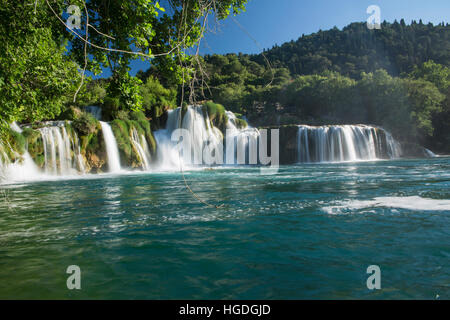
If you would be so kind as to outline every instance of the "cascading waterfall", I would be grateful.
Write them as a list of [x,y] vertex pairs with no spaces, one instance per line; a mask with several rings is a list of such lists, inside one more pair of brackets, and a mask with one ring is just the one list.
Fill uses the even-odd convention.
[[[234,150],[226,150],[226,153],[232,152],[234,154],[233,158],[233,164],[257,164],[258,160],[256,156],[252,158],[250,155],[257,155],[259,136],[260,138],[260,133],[258,129],[248,126],[245,128],[237,128],[237,117],[233,112],[227,111],[226,112],[228,118],[227,127],[227,134],[226,139],[234,139]],[[227,160],[226,162],[228,163],[231,161]]]
[[[11,182],[14,181],[22,181],[39,176],[39,171],[28,151],[26,150],[23,155],[20,155],[12,149],[10,145],[5,145],[7,146],[0,145],[0,182],[7,181]],[[5,148],[9,148],[10,152],[12,152],[17,160],[15,162],[11,162],[6,152]],[[11,124],[11,129],[19,133],[22,133],[22,130],[15,122]]]
[[[202,156],[206,145],[211,150],[221,149],[224,142],[224,136],[220,130],[212,125],[208,114],[204,112],[202,106],[188,106],[184,115],[181,108],[168,111],[168,117],[165,129],[159,130],[154,133],[157,144],[157,153],[159,168],[176,170],[180,168],[180,156],[175,142],[171,141],[171,136],[174,131],[179,128],[187,130],[190,134],[189,136],[193,161],[189,164],[183,163],[183,165],[187,165],[191,164],[198,165],[205,164],[205,161],[202,162]],[[244,129],[238,129],[236,123],[237,117],[231,112],[225,111],[228,117],[228,121],[226,126],[227,132],[227,139],[235,139],[234,150],[223,150],[224,153],[229,152],[235,153],[230,162],[226,156],[220,161],[229,164],[233,164],[237,163],[242,164],[249,160],[247,155],[249,148],[257,148],[257,144],[260,132],[256,129],[248,127]],[[251,159],[256,165],[257,159]]]
[[84,173],[85,169],[84,161],[80,151],[80,148],[78,138],[75,132],[73,132],[71,137],[67,131],[64,122],[49,122],[46,127],[38,129],[41,135],[44,149],[44,169],[46,174],[55,175],[68,175],[75,174],[79,172]]
[[434,158],[439,157],[437,155],[430,150],[425,148],[424,150],[427,157],[432,158]]
[[144,171],[149,171],[150,169],[150,164],[151,158],[149,148],[146,140],[144,135],[139,135],[138,131],[134,128],[133,128],[131,133],[132,133],[130,138],[133,145],[142,163],[142,164]]
[[400,157],[401,151],[399,143],[384,129],[370,126],[360,125],[349,125],[327,126],[314,127],[312,126],[300,125],[298,128],[297,142],[298,148],[298,161],[303,163],[316,162],[334,162],[383,159],[391,159]]
[[223,136],[219,129],[211,125],[208,114],[204,114],[201,106],[189,106],[182,118],[182,108],[173,109],[168,112],[168,117],[165,129],[154,132],[157,143],[158,166],[161,168],[172,169],[180,169],[180,157],[178,149],[176,147],[176,142],[171,141],[172,133],[178,128],[187,130],[190,134],[189,136],[192,153],[190,156],[192,156],[190,163],[182,163],[185,165],[202,165],[202,159],[204,144],[208,142],[211,149],[222,142]]
[[104,140],[106,147],[107,156],[109,169],[110,172],[117,172],[121,171],[120,159],[119,152],[116,139],[109,124],[105,122],[101,121],[100,122],[102,129]]
[[7,171],[8,166],[10,165],[10,161],[8,156],[5,151],[2,145],[0,145],[0,181],[6,179]]

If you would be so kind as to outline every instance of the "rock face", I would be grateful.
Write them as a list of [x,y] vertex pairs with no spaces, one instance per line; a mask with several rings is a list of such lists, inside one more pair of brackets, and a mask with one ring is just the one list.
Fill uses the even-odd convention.
[[297,144],[298,126],[294,125],[288,126],[283,126],[279,128],[280,132],[280,164],[290,164],[297,163],[298,159],[298,148]]
[[268,143],[270,146],[270,136],[271,138],[270,130],[277,129],[279,130],[279,160],[281,165],[293,164],[297,162],[298,154],[297,147],[297,143],[298,125],[285,125],[287,126],[273,127],[262,127],[258,129],[268,129],[268,137],[269,141]]
[[86,161],[87,165],[89,168],[89,172],[94,173],[98,173],[106,171],[105,169],[104,171],[104,167],[107,167],[106,161],[106,157],[103,153],[103,157],[100,156],[94,153],[89,153],[86,157]]

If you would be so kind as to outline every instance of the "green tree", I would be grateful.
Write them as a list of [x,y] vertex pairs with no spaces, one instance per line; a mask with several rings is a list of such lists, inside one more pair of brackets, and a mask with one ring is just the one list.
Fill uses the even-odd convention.
[[53,31],[46,15],[46,10],[38,9],[35,15],[30,4],[20,1],[3,1],[0,8],[0,127],[4,128],[13,121],[24,121],[28,122],[52,119],[61,113],[65,104],[73,93],[80,78],[76,64],[66,55],[65,44],[60,38],[58,33]]
[[146,81],[140,88],[143,99],[143,108],[147,116],[153,119],[160,117],[165,110],[170,109],[176,106],[176,97],[177,93],[175,89],[167,89],[162,86],[158,80],[151,76],[146,80]]

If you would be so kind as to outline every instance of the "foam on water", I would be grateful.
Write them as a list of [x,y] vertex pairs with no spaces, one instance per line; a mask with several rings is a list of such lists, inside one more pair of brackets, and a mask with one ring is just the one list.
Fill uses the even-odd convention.
[[403,209],[415,211],[450,211],[450,200],[442,199],[431,199],[418,196],[411,196],[409,197],[378,197],[371,200],[357,200],[343,201],[336,205],[323,207],[322,210],[329,214],[338,214],[353,213],[356,211],[364,209],[380,208]]

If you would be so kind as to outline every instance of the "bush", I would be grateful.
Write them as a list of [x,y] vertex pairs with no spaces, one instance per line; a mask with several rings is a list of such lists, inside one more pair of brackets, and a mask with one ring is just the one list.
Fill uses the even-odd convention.
[[245,120],[237,118],[236,120],[235,118],[236,127],[239,129],[244,129],[248,127],[248,123]]
[[77,107],[73,106],[71,106],[68,108],[62,113],[57,118],[57,119],[62,120],[72,120],[72,121],[78,118],[82,115],[82,111]]
[[97,132],[99,123],[91,114],[83,112],[79,118],[74,120],[72,123],[73,128],[77,131],[80,136],[87,136],[93,134]]
[[125,121],[129,119],[129,112],[125,110],[122,110],[118,111],[116,116],[115,118],[120,120],[124,120]]
[[120,100],[117,98],[110,97],[106,97],[105,96],[104,101],[102,108],[103,116],[106,120],[111,120],[116,118],[119,111],[120,105]]
[[208,114],[210,119],[214,126],[218,127],[221,131],[225,132],[226,128],[226,125],[228,121],[228,118],[225,112],[226,111],[223,105],[214,103],[215,102],[207,101],[203,106],[203,112]]

